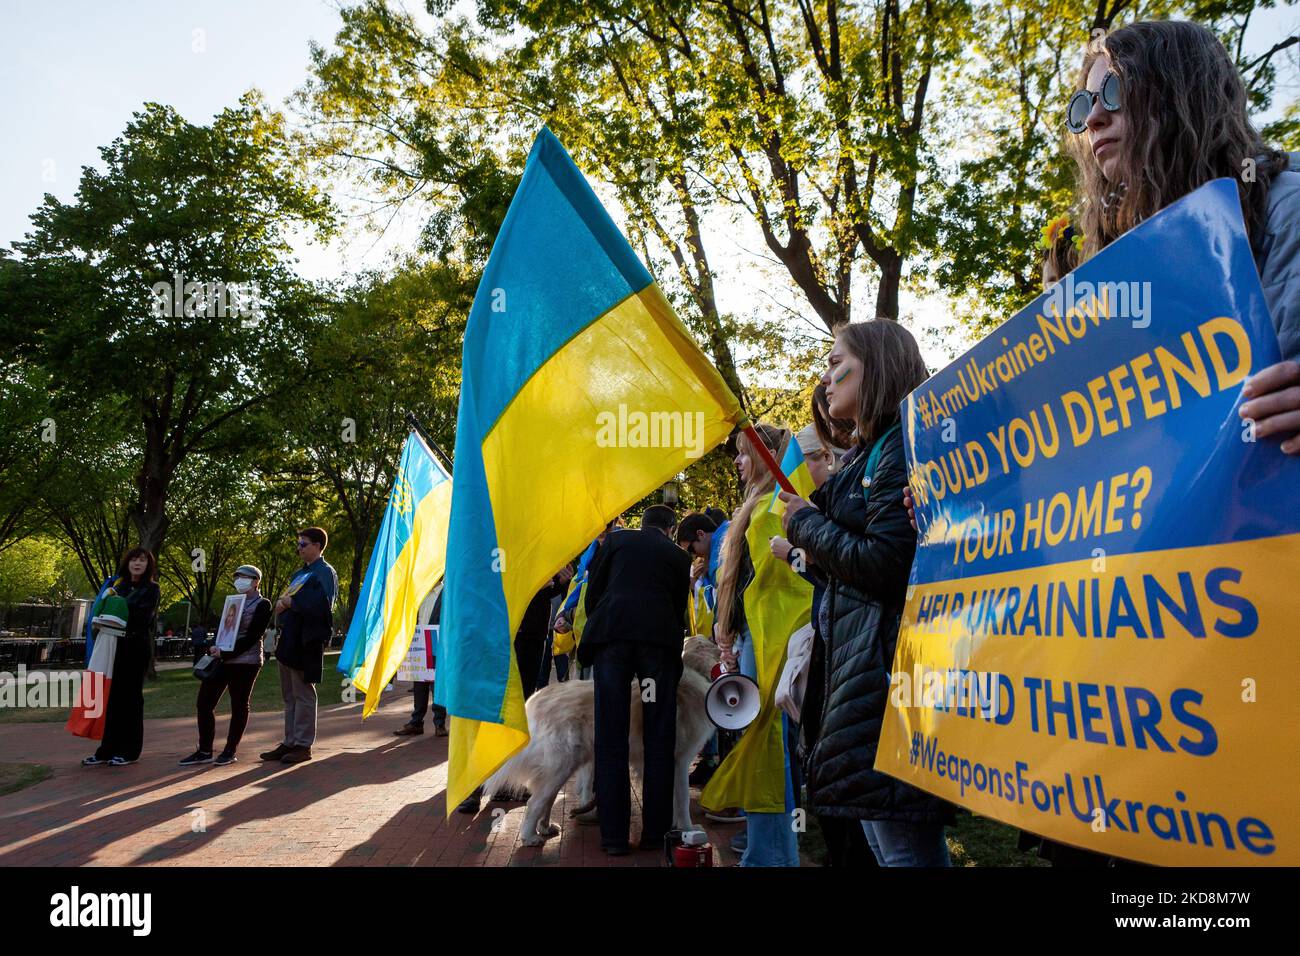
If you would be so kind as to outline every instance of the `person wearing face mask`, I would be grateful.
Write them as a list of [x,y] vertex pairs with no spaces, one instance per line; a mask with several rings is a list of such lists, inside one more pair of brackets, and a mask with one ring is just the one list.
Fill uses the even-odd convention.
[[[230,651],[222,652],[214,645],[207,653],[222,660],[219,672],[201,682],[196,703],[199,738],[197,751],[180,761],[180,766],[191,766],[213,762],[221,766],[237,761],[236,751],[249,718],[253,688],[263,664],[262,641],[271,616],[271,602],[258,591],[262,573],[254,565],[241,565],[234,573],[234,589],[244,596],[235,645]],[[228,688],[230,697],[231,715],[225,746],[220,755],[213,761],[213,746],[216,726],[215,708]]]

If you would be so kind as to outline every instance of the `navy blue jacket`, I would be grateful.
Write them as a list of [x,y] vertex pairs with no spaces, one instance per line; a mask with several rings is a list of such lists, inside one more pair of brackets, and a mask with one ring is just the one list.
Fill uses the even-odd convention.
[[274,656],[280,663],[303,672],[308,683],[321,683],[324,649],[333,633],[332,610],[337,591],[337,577],[333,568],[321,557],[295,574],[287,590],[290,597],[290,607],[278,615],[280,631]]

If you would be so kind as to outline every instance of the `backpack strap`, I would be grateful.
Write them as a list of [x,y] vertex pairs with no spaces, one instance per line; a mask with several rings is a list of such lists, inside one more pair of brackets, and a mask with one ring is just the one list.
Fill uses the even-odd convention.
[[885,442],[891,437],[893,433],[901,429],[901,422],[896,422],[875,441],[869,454],[862,478],[862,486],[865,490],[870,487],[879,460],[883,453]]

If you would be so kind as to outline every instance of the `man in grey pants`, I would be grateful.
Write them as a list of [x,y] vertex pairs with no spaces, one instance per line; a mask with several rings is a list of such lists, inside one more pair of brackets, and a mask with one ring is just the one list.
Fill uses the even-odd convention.
[[322,679],[324,649],[332,634],[332,612],[338,589],[336,572],[321,556],[328,542],[327,532],[317,527],[310,527],[298,532],[297,549],[305,565],[293,577],[275,606],[279,631],[275,654],[279,668],[285,717],[284,741],[273,750],[261,755],[262,760],[292,764],[311,759],[316,727],[318,700],[316,686]]

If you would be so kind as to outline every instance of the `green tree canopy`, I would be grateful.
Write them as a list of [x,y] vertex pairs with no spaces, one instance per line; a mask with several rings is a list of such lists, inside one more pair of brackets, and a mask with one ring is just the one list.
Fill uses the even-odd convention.
[[294,273],[289,241],[293,229],[306,226],[326,235],[332,225],[331,207],[319,189],[304,178],[290,151],[283,118],[250,93],[207,126],[192,125],[170,108],[148,103],[117,140],[101,151],[104,169],[85,168],[74,202],[66,205],[49,194],[32,218],[33,232],[15,245],[22,281],[4,286],[10,293],[0,305],[3,338],[19,357],[46,371],[56,388],[51,407],[55,419],[82,411],[124,417],[130,424],[137,459],[131,518],[142,545],[157,552],[168,528],[167,500],[173,480],[188,455],[239,447],[242,437],[235,426],[246,411],[274,397],[282,401],[302,375],[306,342],[319,317],[317,297]]

